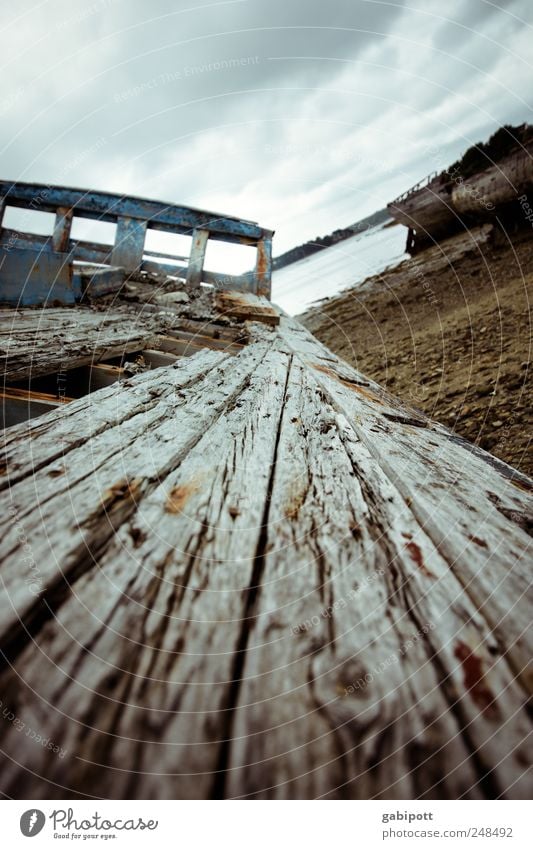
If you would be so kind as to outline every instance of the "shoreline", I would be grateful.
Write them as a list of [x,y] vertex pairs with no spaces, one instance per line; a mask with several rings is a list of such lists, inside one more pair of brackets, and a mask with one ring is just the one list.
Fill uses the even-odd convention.
[[533,476],[533,458],[530,451],[531,416],[528,403],[531,392],[531,302],[533,295],[533,235],[526,231],[501,246],[492,245],[490,228],[480,227],[435,246],[312,307],[298,317],[326,346],[403,400],[523,472]]

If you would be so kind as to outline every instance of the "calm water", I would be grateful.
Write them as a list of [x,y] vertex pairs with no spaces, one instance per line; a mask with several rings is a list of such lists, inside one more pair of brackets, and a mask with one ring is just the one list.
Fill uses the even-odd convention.
[[408,256],[404,251],[407,230],[401,226],[385,227],[379,225],[305,259],[274,272],[272,300],[292,315],[303,311],[315,301],[331,296],[346,288],[356,285],[368,277],[398,263]]

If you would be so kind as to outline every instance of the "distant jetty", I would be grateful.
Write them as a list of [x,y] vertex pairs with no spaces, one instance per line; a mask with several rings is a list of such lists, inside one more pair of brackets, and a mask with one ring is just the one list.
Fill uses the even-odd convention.
[[406,250],[413,254],[457,232],[488,221],[509,231],[531,223],[524,214],[524,198],[533,186],[533,126],[524,124],[517,127],[503,126],[485,143],[479,143],[468,149],[460,160],[438,174],[434,172],[387,205],[387,211],[395,220],[408,228]]

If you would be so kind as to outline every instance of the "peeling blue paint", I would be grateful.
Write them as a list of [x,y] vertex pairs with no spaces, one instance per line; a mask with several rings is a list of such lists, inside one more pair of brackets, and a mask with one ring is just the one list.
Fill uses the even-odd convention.
[[[12,305],[32,305],[52,303],[72,304],[84,298],[83,273],[73,272],[72,263],[96,263],[102,266],[113,266],[113,274],[94,274],[85,291],[93,296],[115,292],[128,273],[151,269],[169,273],[196,283],[223,280],[223,288],[257,292],[270,298],[271,280],[271,247],[272,231],[261,228],[257,223],[221,214],[137,197],[47,185],[0,181],[0,213],[8,206],[55,213],[56,217],[53,235],[49,237],[17,232],[1,227],[0,232],[0,303]],[[203,269],[205,244],[199,249],[194,237],[206,231],[208,238],[257,247],[257,263],[254,271],[241,276],[217,275]],[[143,260],[147,229],[194,236],[188,267]],[[117,223],[115,242],[113,247],[70,238],[73,216]]]

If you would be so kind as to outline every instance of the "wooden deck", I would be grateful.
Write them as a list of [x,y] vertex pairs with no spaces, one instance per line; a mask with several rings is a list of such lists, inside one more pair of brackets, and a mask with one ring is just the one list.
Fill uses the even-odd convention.
[[[2,470],[0,744],[3,754],[0,790],[15,798],[525,798],[531,795],[528,700],[532,690],[529,565],[531,482],[511,468],[410,409],[337,358],[294,320],[282,315],[279,323],[247,323],[248,345],[221,327],[221,342],[163,367],[129,376],[6,431],[1,463]],[[87,335],[78,330],[68,341],[69,361],[81,365],[135,348],[149,348],[170,329],[155,311],[131,325],[124,319]],[[48,372],[57,370],[57,357],[35,352],[37,332],[18,347],[2,344],[6,371],[14,381],[46,361]],[[14,314],[10,338],[18,340],[29,314]],[[39,313],[54,324],[53,310]]]

